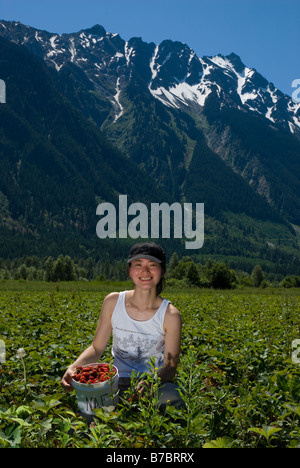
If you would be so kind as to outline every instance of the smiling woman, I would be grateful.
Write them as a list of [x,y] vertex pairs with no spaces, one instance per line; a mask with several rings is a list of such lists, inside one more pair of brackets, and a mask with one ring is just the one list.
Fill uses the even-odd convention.
[[[142,244],[137,244],[133,246],[130,252],[128,260],[128,275],[133,279],[131,275],[136,276],[141,276],[142,273],[148,273],[144,270],[150,269],[148,277],[152,277],[153,279],[153,274],[159,274],[159,279],[156,285],[156,295],[159,296],[163,289],[164,285],[164,276],[166,268],[166,259],[165,254],[162,248],[156,244],[150,243],[146,243]],[[143,277],[144,280],[148,278]]]
[[104,299],[97,328],[93,342],[68,369],[62,379],[62,386],[68,391],[72,390],[72,377],[77,366],[83,366],[92,362],[97,362],[101,357],[112,334],[113,339],[112,352],[114,363],[119,373],[119,394],[121,398],[125,390],[129,388],[133,371],[141,379],[132,396],[133,400],[142,396],[148,384],[145,375],[150,372],[150,365],[153,361],[161,384],[159,394],[159,405],[162,409],[168,404],[182,408],[184,404],[173,382],[180,353],[181,329],[181,316],[179,311],[166,299],[159,295],[162,290],[166,259],[163,249],[155,243],[141,243],[133,246],[130,252],[128,260],[128,272],[134,284],[134,290],[111,293]]
[[156,286],[160,282],[162,270],[161,271],[161,266],[157,263],[150,260],[144,259],[140,259],[132,262],[131,266],[129,269],[129,275],[133,280],[135,284],[139,284],[139,286],[144,287],[151,287],[154,282]]

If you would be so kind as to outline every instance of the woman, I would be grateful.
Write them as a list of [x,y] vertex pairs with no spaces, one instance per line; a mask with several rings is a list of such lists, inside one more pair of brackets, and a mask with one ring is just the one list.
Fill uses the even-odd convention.
[[[128,273],[135,286],[133,290],[111,293],[104,299],[98,325],[93,342],[68,369],[62,379],[62,385],[67,391],[72,390],[72,376],[76,367],[98,361],[103,353],[111,335],[113,335],[112,352],[114,359],[114,364],[119,370],[119,389],[121,395],[130,385],[130,379],[133,369],[138,375],[149,371],[150,358],[155,358],[155,367],[161,380],[159,405],[164,408],[167,403],[182,408],[184,404],[175,386],[172,382],[176,371],[180,350],[181,326],[181,317],[179,311],[168,301],[160,296],[162,290],[166,264],[165,253],[161,247],[153,243],[142,243],[134,245],[131,249],[128,260]],[[141,395],[144,391],[146,380],[139,383],[133,396]]]

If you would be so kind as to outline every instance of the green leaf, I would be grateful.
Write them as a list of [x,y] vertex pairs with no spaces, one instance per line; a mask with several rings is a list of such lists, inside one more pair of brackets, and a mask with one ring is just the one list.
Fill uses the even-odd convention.
[[36,351],[33,351],[29,353],[32,358],[33,359],[39,361],[44,357]]
[[50,430],[52,426],[52,422],[53,418],[51,417],[50,417],[43,420],[39,423],[41,430],[40,430],[42,435],[44,435]]
[[282,430],[283,429],[272,426],[263,425],[261,428],[257,428],[253,427],[248,430],[251,431],[263,436],[269,441],[270,438],[276,433]]
[[300,406],[295,406],[292,404],[288,403],[284,405],[284,407],[300,416]]
[[230,448],[233,442],[232,440],[226,437],[220,437],[216,439],[205,443],[202,447],[203,448]]
[[5,435],[0,433],[0,447],[9,447],[13,444],[12,443]]
[[13,447],[18,446],[21,444],[22,439],[21,432],[21,428],[19,427],[17,427],[14,431],[12,435],[13,437],[13,443],[12,445]]

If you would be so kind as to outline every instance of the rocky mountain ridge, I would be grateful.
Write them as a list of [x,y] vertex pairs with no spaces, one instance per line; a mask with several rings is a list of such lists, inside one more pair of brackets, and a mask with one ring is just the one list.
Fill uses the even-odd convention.
[[200,58],[187,44],[166,40],[157,45],[144,43],[141,38],[133,38],[128,41],[123,40],[118,34],[109,33],[100,25],[74,33],[60,35],[34,29],[16,22],[0,21],[0,32],[1,36],[27,47],[59,71],[68,63],[76,64],[84,72],[95,87],[108,97],[115,111],[116,120],[122,115],[123,108],[120,102],[120,94],[135,72],[146,82],[152,95],[166,106],[177,108],[203,107],[208,96],[212,93],[217,95],[222,106],[226,105],[240,109],[245,109],[263,116],[271,122],[300,136],[300,103],[295,102],[269,82],[257,71],[244,65],[239,57],[233,53],[225,57],[221,55]]

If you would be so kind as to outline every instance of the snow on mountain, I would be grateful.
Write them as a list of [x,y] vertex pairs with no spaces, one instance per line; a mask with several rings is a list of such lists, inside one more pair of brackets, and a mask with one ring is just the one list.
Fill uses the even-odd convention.
[[167,85],[155,85],[159,81],[160,73],[163,73],[163,68],[170,56],[161,64],[156,65],[159,55],[159,46],[156,47],[150,66],[152,73],[152,80],[149,85],[149,89],[152,95],[168,106],[177,108],[194,104],[203,107],[208,96],[213,92],[217,93],[221,103],[226,101],[239,108],[245,108],[250,111],[258,113],[273,122],[287,127],[293,133],[300,130],[300,105],[293,102],[291,98],[283,94],[256,71],[243,65],[238,56],[232,54],[227,57],[220,56],[199,58],[191,51],[191,56],[194,61],[198,61],[198,67],[202,69],[202,73],[198,75],[198,79],[191,81],[191,59],[186,67],[187,74],[181,82],[174,76],[174,83]]
[[152,96],[168,107],[179,108],[186,111],[190,108],[201,111],[209,95],[213,93],[217,95],[221,107],[225,105],[235,107],[259,114],[273,123],[284,127],[292,133],[300,134],[300,105],[276,88],[255,70],[244,65],[239,57],[233,53],[226,57],[221,55],[200,58],[186,44],[165,40],[159,45],[143,43],[141,39],[135,38],[125,41],[117,34],[109,33],[100,25],[76,33],[60,35],[34,29],[16,22],[0,21],[0,35],[10,40],[26,46],[39,55],[58,72],[68,63],[72,63],[80,67],[98,91],[103,93],[110,101],[115,113],[115,122],[123,115],[122,92],[129,82],[137,77],[142,78]]

